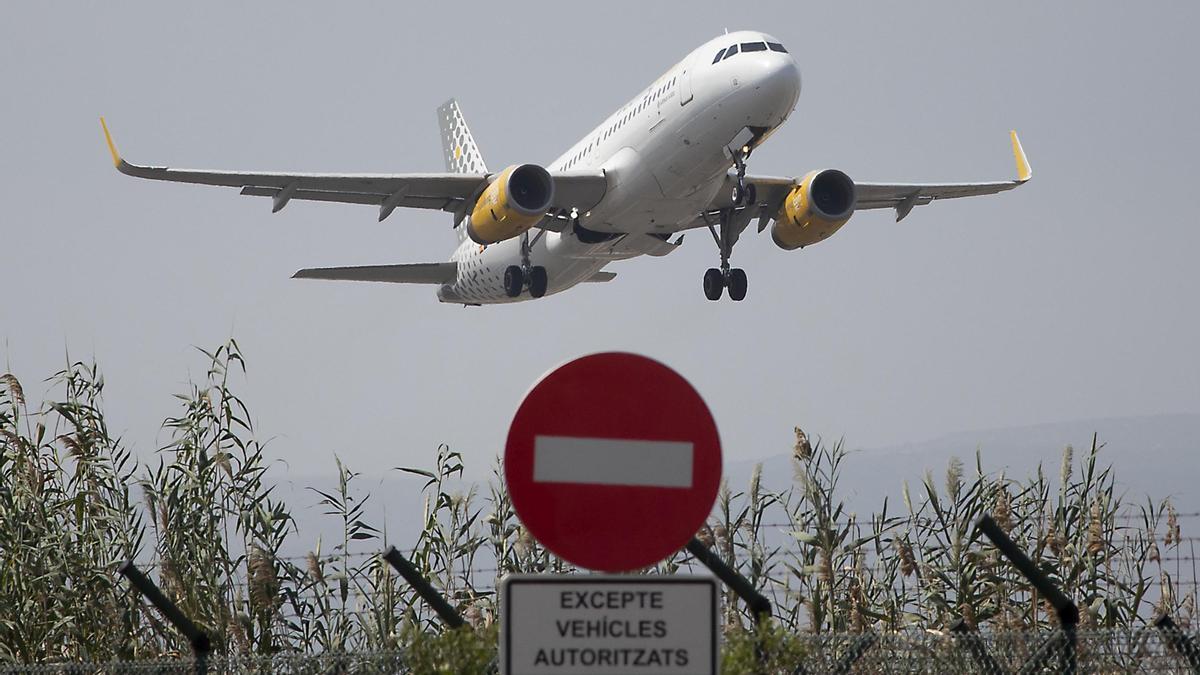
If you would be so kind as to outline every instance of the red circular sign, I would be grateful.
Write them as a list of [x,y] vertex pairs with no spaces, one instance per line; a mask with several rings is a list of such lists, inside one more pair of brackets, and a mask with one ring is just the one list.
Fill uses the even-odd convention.
[[675,371],[652,359],[629,353],[600,353],[576,359],[546,374],[526,396],[510,427],[504,457],[505,477],[516,513],[534,537],[556,555],[580,567],[603,571],[629,571],[653,565],[684,546],[704,523],[715,502],[722,469],[720,442],[713,416],[695,389]]

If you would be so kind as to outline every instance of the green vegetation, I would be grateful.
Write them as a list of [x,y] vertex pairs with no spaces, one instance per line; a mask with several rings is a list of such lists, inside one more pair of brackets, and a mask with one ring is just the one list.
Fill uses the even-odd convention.
[[[495,656],[497,580],[509,572],[570,572],[570,567],[537,544],[518,522],[497,471],[483,496],[462,481],[463,458],[446,447],[438,448],[433,468],[401,468],[424,486],[423,530],[416,542],[394,542],[460,610],[470,627],[449,632],[376,554],[387,546],[382,532],[363,518],[368,496],[355,488],[357,474],[337,460],[338,487],[312,497],[341,527],[341,539],[297,559],[279,554],[298,534],[289,506],[275,497],[266,473],[269,454],[256,439],[248,408],[233,389],[245,366],[236,342],[205,353],[206,376],[179,396],[180,412],[164,424],[172,438],[152,462],[140,465],[106,427],[102,402],[104,380],[95,366],[76,362],[51,378],[57,400],[31,407],[16,377],[0,375],[0,605],[0,662],[138,659],[186,655],[189,645],[115,573],[118,563],[132,557],[189,616],[212,635],[216,654],[234,656],[403,651],[408,666],[418,672],[483,672]],[[1069,447],[1055,481],[1041,471],[1022,481],[952,462],[939,481],[930,475],[917,487],[905,486],[902,510],[884,500],[877,513],[861,518],[846,511],[839,482],[842,463],[851,460],[841,444],[812,443],[797,429],[794,486],[779,494],[764,489],[756,472],[745,492],[723,487],[713,519],[698,535],[773,600],[776,619],[756,628],[739,600],[728,594],[723,602],[725,673],[752,672],[763,655],[776,670],[799,661],[811,634],[945,630],[956,618],[990,632],[1053,626],[1053,613],[972,529],[978,516],[986,511],[1081,604],[1083,628],[1133,628],[1165,612],[1186,628],[1194,618],[1195,589],[1176,580],[1163,559],[1184,554],[1177,514],[1168,502],[1123,503],[1097,442],[1077,459]],[[699,571],[682,551],[649,572]]]

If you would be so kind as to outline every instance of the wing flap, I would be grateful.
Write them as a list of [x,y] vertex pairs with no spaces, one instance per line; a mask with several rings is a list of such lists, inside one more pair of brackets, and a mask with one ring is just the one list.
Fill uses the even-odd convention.
[[[374,205],[382,205],[388,196],[371,193],[321,191],[315,190],[298,190],[289,195],[289,199],[343,203]],[[415,195],[405,195],[394,205],[400,207],[419,208],[454,212],[464,201],[458,198]],[[248,186],[241,189],[240,194],[248,196],[264,196],[276,198],[283,192],[283,188],[256,186]]]
[[329,280],[424,284],[442,284],[454,281],[457,274],[457,263],[451,262],[429,263],[321,268],[308,268],[297,271],[292,278],[316,279]]

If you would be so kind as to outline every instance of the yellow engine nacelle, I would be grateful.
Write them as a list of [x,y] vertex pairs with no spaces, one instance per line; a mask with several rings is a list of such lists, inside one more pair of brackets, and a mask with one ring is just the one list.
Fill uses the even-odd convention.
[[856,193],[853,181],[844,173],[835,169],[809,172],[788,195],[776,216],[772,231],[772,237],[777,246],[786,250],[801,248],[824,240],[838,230],[852,216],[856,202]]
[[510,166],[496,176],[477,200],[466,227],[468,236],[476,243],[485,245],[499,242],[521,235],[543,218],[554,198],[554,182],[547,170],[540,166],[532,164]]

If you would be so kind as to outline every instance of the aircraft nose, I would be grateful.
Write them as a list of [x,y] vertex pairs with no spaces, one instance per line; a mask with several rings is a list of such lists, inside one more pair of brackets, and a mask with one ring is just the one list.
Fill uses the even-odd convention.
[[772,53],[761,72],[758,85],[761,96],[769,100],[778,114],[785,119],[791,112],[797,103],[801,87],[801,79],[798,65],[790,55]]

